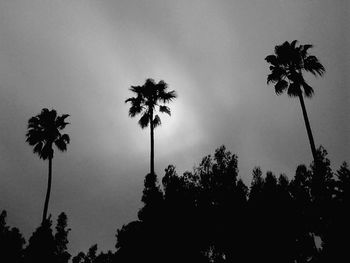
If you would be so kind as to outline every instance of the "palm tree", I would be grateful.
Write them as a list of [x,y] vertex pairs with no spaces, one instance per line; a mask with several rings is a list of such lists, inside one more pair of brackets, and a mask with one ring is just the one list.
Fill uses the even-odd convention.
[[144,85],[140,86],[131,86],[130,91],[134,92],[136,96],[127,99],[124,103],[130,102],[131,106],[129,110],[129,116],[134,117],[139,114],[141,114],[141,117],[138,122],[142,129],[148,127],[150,124],[150,140],[151,144],[150,165],[150,170],[151,174],[155,174],[154,171],[154,130],[157,126],[161,125],[161,121],[160,117],[156,114],[155,114],[157,106],[159,112],[164,113],[171,115],[170,108],[163,104],[170,102],[177,97],[175,90],[167,91],[168,85],[162,80],[157,83],[152,79],[147,79]]
[[284,44],[275,46],[274,55],[268,55],[265,59],[270,65],[271,72],[267,78],[267,84],[274,83],[275,91],[277,95],[281,95],[285,90],[290,97],[299,97],[300,102],[304,119],[309,140],[314,161],[316,162],[317,157],[315,145],[308,117],[303,97],[311,98],[314,92],[313,88],[307,84],[303,76],[303,71],[309,72],[315,76],[323,76],[325,69],[316,56],[310,55],[308,54],[308,50],[314,46],[312,45],[302,45],[296,46],[298,40],[295,40],[290,43],[287,41],[283,43]]
[[58,116],[56,110],[49,110],[45,108],[36,116],[30,118],[28,122],[28,130],[26,134],[26,141],[30,145],[34,147],[33,150],[34,153],[39,155],[39,158],[49,161],[48,176],[48,183],[44,206],[42,221],[43,222],[46,220],[51,189],[52,173],[52,161],[54,153],[53,146],[55,145],[59,151],[67,151],[67,144],[69,144],[70,140],[69,136],[67,134],[63,134],[59,133],[70,123],[64,121],[69,115],[65,114]]

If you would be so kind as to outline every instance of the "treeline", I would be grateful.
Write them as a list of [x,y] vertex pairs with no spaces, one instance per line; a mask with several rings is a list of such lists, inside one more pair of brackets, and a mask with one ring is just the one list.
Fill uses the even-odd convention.
[[55,229],[55,231],[52,230],[52,221],[50,217],[43,222],[41,224],[33,233],[30,237],[27,246],[25,239],[18,229],[7,226],[6,219],[7,215],[6,211],[2,211],[0,217],[0,262],[17,263],[39,263],[43,262],[58,263],[67,263],[71,257],[67,250],[68,240],[68,234],[70,230],[67,226],[67,217],[65,213],[61,213],[58,217]]
[[116,251],[99,252],[96,244],[86,251],[72,257],[67,250],[69,229],[67,225],[67,218],[64,213],[60,214],[54,232],[52,228],[52,219],[48,219],[33,233],[27,244],[17,228],[11,228],[6,225],[6,211],[1,212],[0,223],[0,239],[1,257],[9,262],[55,262],[65,263],[71,260],[75,263],[172,262],[221,262],[344,262],[348,257],[350,230],[350,216],[348,212],[350,203],[350,170],[345,162],[336,172],[332,171],[326,150],[321,147],[317,150],[318,160],[317,166],[313,163],[308,167],[304,165],[297,166],[294,178],[290,181],[285,175],[275,176],[271,171],[263,175],[261,168],[254,168],[252,181],[249,189],[238,176],[237,156],[231,153],[222,146],[213,155],[204,157],[199,165],[190,172],[186,172],[181,176],[177,174],[174,166],[168,166],[160,183],[155,175],[151,173],[145,177],[142,201],[144,205],[138,213],[138,220],[128,223],[116,232]]

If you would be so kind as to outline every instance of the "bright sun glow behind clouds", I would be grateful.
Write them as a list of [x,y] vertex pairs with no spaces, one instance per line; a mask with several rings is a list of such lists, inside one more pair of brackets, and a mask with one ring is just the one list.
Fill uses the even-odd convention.
[[[195,94],[196,84],[186,72],[182,61],[175,57],[154,34],[137,29],[127,32],[119,28],[117,24],[111,24],[106,22],[103,17],[99,17],[94,14],[82,20],[77,18],[67,34],[71,53],[68,57],[76,62],[80,62],[80,68],[76,70],[83,76],[87,76],[92,84],[88,85],[82,89],[73,90],[77,99],[84,98],[84,102],[79,105],[86,128],[94,134],[95,142],[94,150],[98,152],[100,156],[118,155],[120,151],[127,149],[130,154],[148,158],[149,148],[149,129],[141,130],[137,123],[139,116],[131,119],[127,116],[130,105],[124,103],[125,99],[135,95],[127,89],[132,85],[142,85],[147,78],[153,78],[157,81],[164,80],[169,86],[169,90],[175,90],[179,96],[168,105],[171,109],[172,115],[160,114],[162,125],[155,130],[155,144],[158,155],[167,156],[174,152],[182,151],[199,143],[203,136],[201,127],[195,117],[195,113],[191,107],[191,97]],[[89,119],[93,119],[93,126],[89,127]],[[84,148],[83,139],[81,142]]]
[[[171,64],[170,62],[171,58],[161,48],[157,48],[156,54],[152,54],[152,51],[148,52],[149,58],[152,62],[151,64],[145,63],[145,68],[149,72],[144,74],[145,78],[131,85],[143,85],[146,77],[150,77],[154,78],[156,82],[163,80],[168,84],[168,89],[176,91],[178,97],[168,104],[171,110],[171,116],[162,113],[158,113],[163,124],[155,129],[155,143],[156,151],[159,155],[166,156],[172,153],[185,150],[189,147],[193,147],[199,143],[203,136],[201,126],[196,117],[195,113],[191,107],[192,103],[190,101],[188,95],[192,93],[195,88],[194,83],[188,75],[180,69],[183,68],[174,62],[175,58]],[[149,127],[143,131],[143,142],[139,145],[135,145],[139,152],[143,155],[148,154],[149,150]],[[140,136],[139,131],[133,132],[135,130],[141,129],[137,123],[140,116],[137,116],[130,120],[128,126],[129,131],[133,136],[132,141],[138,141]],[[128,96],[134,95],[129,91]],[[128,108],[131,105],[123,105]]]

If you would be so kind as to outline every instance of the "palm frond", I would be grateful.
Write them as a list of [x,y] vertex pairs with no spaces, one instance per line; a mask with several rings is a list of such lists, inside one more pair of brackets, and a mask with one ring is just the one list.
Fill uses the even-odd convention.
[[64,134],[63,133],[62,138],[65,142],[65,143],[69,144],[70,142],[70,136],[68,134]]
[[306,44],[304,45],[300,45],[300,54],[302,58],[306,58],[308,56],[307,52],[308,54],[308,49],[312,48],[314,46],[310,44]]
[[287,64],[288,63],[288,59],[290,51],[290,46],[289,42],[285,41],[282,45],[277,45],[275,48],[275,54],[278,60],[278,64],[281,65]]
[[156,84],[154,80],[155,79],[149,78],[147,79],[146,79],[145,83],[142,87],[142,94],[146,97],[148,101],[155,99],[153,98],[156,93]]
[[133,97],[131,97],[127,99],[123,102],[126,103],[131,102],[136,99]]
[[142,90],[142,86],[131,86],[129,90],[137,94],[139,94]]
[[40,153],[39,152],[40,159],[41,157],[44,161],[45,160],[49,158],[53,158],[53,154],[54,152],[52,148],[52,144],[48,142],[46,142],[43,146]]
[[155,86],[156,84],[154,79],[152,78],[147,78],[144,85],[144,86],[148,87],[146,86]]
[[53,109],[49,111],[48,115],[49,121],[54,122],[56,120],[57,114],[56,110]]
[[40,155],[42,151],[43,146],[43,142],[39,141],[41,142],[39,142],[36,144],[35,145],[33,149],[33,153],[38,154],[40,157]]
[[159,97],[160,101],[163,101],[161,102],[166,103],[170,102],[177,97],[177,95],[175,91],[174,90],[167,92],[163,92],[159,93]]
[[32,146],[33,146],[39,142],[45,140],[45,138],[44,134],[41,130],[29,129],[27,133],[26,134],[26,142],[30,143],[28,144]]
[[46,108],[44,108],[40,111],[42,112],[37,116],[43,116],[48,115],[50,111]]
[[283,93],[287,88],[288,86],[288,82],[286,80],[282,79],[278,81],[275,85],[275,91],[277,95],[279,95]]
[[270,67],[271,71],[267,78],[267,84],[272,83],[270,82],[274,83],[279,81],[285,77],[286,75],[286,73],[284,69],[278,66],[274,67]]
[[164,105],[160,105],[159,108],[159,112],[168,114],[170,117],[171,113],[170,108]]
[[66,151],[67,149],[67,144],[69,144],[70,140],[69,136],[66,134],[64,134],[61,136],[54,142],[57,148],[61,151]]
[[58,113],[54,110],[49,110],[46,108],[44,108],[39,115],[35,116],[38,118],[40,124],[39,125],[44,129],[48,128],[49,127],[53,127],[55,126],[55,122],[57,114]]
[[60,130],[64,129],[66,126],[67,125],[70,123],[66,122],[65,123],[65,119],[71,115],[68,114],[64,114],[62,115],[57,117],[55,122],[55,126]]
[[130,117],[134,117],[138,114],[142,112],[143,108],[142,106],[138,104],[136,104],[132,105],[129,109],[129,115]]
[[150,120],[150,117],[148,112],[144,112],[142,116],[139,120],[138,122],[142,129],[147,128]]
[[304,81],[303,80],[302,87],[303,85],[303,90],[306,97],[311,98],[314,92],[313,88]]
[[32,117],[28,120],[28,129],[31,128],[38,128],[36,127],[40,126],[40,121],[38,117],[36,116]]
[[278,58],[274,55],[270,55],[266,57],[265,60],[269,63],[275,66],[278,64]]
[[[290,43],[290,47],[293,49],[297,48],[296,47],[297,42],[298,44],[298,40],[294,40]],[[287,41],[287,43],[288,43],[288,42]]]
[[161,125],[161,120],[159,116],[157,115],[155,115],[153,122],[153,127],[155,128]]
[[291,97],[295,97],[299,96],[300,92],[301,94],[300,84],[299,84],[295,82],[292,83],[291,82],[287,91],[287,94]]
[[321,76],[324,74],[325,70],[324,66],[323,66],[317,58],[318,57],[313,56],[309,56],[304,59],[304,69],[309,72],[316,76],[318,75]]
[[156,90],[157,88],[158,92],[164,92],[168,87],[167,83],[166,83],[162,80],[160,80],[156,85]]

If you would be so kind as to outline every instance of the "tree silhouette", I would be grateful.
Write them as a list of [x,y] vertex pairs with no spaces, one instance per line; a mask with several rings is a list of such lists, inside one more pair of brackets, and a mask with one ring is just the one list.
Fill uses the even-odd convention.
[[144,203],[144,207],[141,208],[138,213],[138,218],[142,221],[154,221],[155,218],[158,218],[158,216],[154,216],[162,209],[163,201],[163,194],[159,187],[157,180],[157,176],[154,174],[149,173],[151,174],[149,174],[145,176],[143,193],[141,201]]
[[111,251],[109,251],[106,253],[100,252],[100,254],[97,254],[98,245],[96,244],[95,244],[91,246],[86,254],[84,252],[80,252],[72,259],[72,263],[110,263],[114,262],[114,256]]
[[340,262],[348,256],[348,239],[350,232],[348,209],[350,202],[350,170],[345,162],[336,173],[333,173],[325,149],[321,147],[317,150],[317,166],[314,160],[310,166],[301,165],[297,167],[294,178],[290,180],[283,174],[277,177],[271,172],[267,172],[265,176],[259,167],[254,168],[249,189],[238,176],[238,157],[221,146],[211,155],[205,156],[197,167],[178,176],[174,165],[168,166],[162,179],[162,188],[158,183],[157,176],[149,173],[145,178],[142,200],[144,204],[138,214],[139,220],[130,222],[117,231],[116,253],[101,254],[90,261],[91,256],[81,253],[73,259],[73,263],[100,263],[99,258],[104,262],[193,262],[206,263],[251,262],[270,262],[303,263]]
[[123,224],[122,228],[117,230],[117,241],[116,246],[117,250],[116,254],[117,260],[116,262],[149,262],[146,260],[151,259],[149,255],[155,252],[151,250],[146,251],[148,247],[156,241],[155,237],[151,236],[147,238],[145,233],[146,231],[144,225],[141,221],[133,221],[124,226]]
[[68,242],[68,234],[71,228],[67,228],[67,218],[66,214],[62,212],[58,217],[57,222],[55,229],[55,233],[53,233],[52,228],[52,223],[51,216],[43,222],[41,224],[33,233],[29,240],[28,244],[24,251],[24,257],[22,262],[31,263],[41,262],[64,263],[68,263],[71,256],[67,250]]
[[130,91],[134,92],[137,96],[129,98],[124,103],[130,102],[131,106],[129,110],[129,116],[134,117],[139,114],[141,114],[141,118],[138,122],[142,129],[150,125],[150,141],[151,145],[150,164],[150,173],[154,175],[154,130],[157,126],[161,125],[160,117],[156,114],[155,114],[157,106],[159,112],[164,113],[171,114],[170,108],[163,104],[170,102],[177,97],[177,96],[174,90],[170,91],[167,91],[168,85],[162,80],[157,83],[152,79],[147,79],[144,85],[140,86],[131,86]]
[[2,262],[21,263],[23,255],[23,245],[26,243],[22,235],[17,228],[11,228],[6,224],[6,220],[7,214],[5,210],[3,210],[0,215],[0,261]]
[[[175,166],[169,165],[166,170],[160,186],[156,174],[146,174],[142,199],[143,205],[138,214],[139,220],[130,222],[117,231],[116,251],[98,252],[97,244],[90,247],[86,253],[80,252],[72,259],[72,263],[153,262],[188,262],[211,263],[246,262],[268,262],[305,263],[342,262],[348,255],[348,239],[350,232],[348,208],[350,204],[350,170],[345,162],[336,173],[332,171],[330,161],[327,157],[327,151],[321,146],[317,151],[317,166],[314,160],[309,167],[302,165],[298,166],[294,177],[291,181],[283,174],[277,177],[271,172],[267,172],[265,176],[259,167],[254,168],[250,189],[238,177],[238,158],[222,146],[216,149],[214,155],[207,155],[191,172],[187,171],[181,176],[177,174]],[[0,213],[0,251],[4,258],[8,256],[12,262],[42,262],[67,263],[71,255],[67,252],[68,238],[67,217],[63,212],[59,215],[54,234],[51,227],[52,222],[49,216],[32,235],[25,250],[22,248],[25,241],[17,229],[6,226],[6,211]]]
[[28,263],[45,262],[55,262],[56,259],[55,254],[56,246],[51,226],[52,224],[50,217],[48,219],[44,220],[38,228],[34,232],[30,238],[28,245],[25,250],[24,262]]
[[274,83],[275,91],[277,95],[281,95],[285,90],[290,97],[299,97],[311,149],[314,160],[316,161],[316,149],[307,113],[303,96],[310,98],[314,92],[313,88],[307,84],[303,76],[303,71],[309,72],[316,76],[321,76],[324,74],[325,70],[324,66],[320,63],[316,56],[310,55],[308,54],[308,50],[314,46],[310,45],[302,45],[296,46],[298,40],[295,40],[290,43],[287,41],[282,44],[275,46],[274,55],[269,55],[264,59],[271,65],[270,68],[271,72],[267,78],[267,83]]
[[33,150],[34,153],[39,155],[40,158],[44,160],[49,160],[48,173],[48,182],[47,191],[45,199],[42,221],[43,223],[47,217],[48,206],[50,197],[52,176],[52,161],[54,153],[53,146],[54,144],[58,150],[63,151],[67,151],[67,145],[70,141],[69,135],[60,133],[69,123],[65,122],[65,120],[69,115],[65,114],[58,116],[56,110],[49,110],[45,108],[40,112],[42,113],[30,118],[28,122],[28,130],[26,136],[27,137],[26,141],[30,145],[34,147]]
[[71,229],[67,227],[67,217],[65,213],[61,213],[58,217],[57,221],[56,230],[54,237],[56,245],[56,251],[55,251],[57,263],[68,263],[69,260],[71,256],[68,252],[67,250],[68,240],[68,234]]
[[337,180],[336,183],[336,205],[335,203],[336,210],[334,214],[334,221],[330,228],[329,226],[327,237],[327,243],[323,245],[326,252],[327,259],[331,260],[332,258],[340,260],[344,258],[348,257],[349,246],[348,239],[350,235],[350,216],[348,211],[350,206],[350,171],[349,167],[345,161],[341,166],[336,175]]
[[337,172],[337,181],[336,186],[338,194],[338,198],[340,202],[346,204],[350,204],[350,170],[348,165],[345,161],[341,166],[339,170]]
[[289,207],[292,213],[291,220],[292,224],[290,225],[295,234],[294,251],[294,257],[296,260],[296,262],[307,262],[317,254],[317,250],[313,234],[314,223],[312,215],[312,201],[310,185],[311,186],[312,175],[311,171],[307,169],[306,165],[299,165],[296,170],[295,176],[291,182],[289,188],[289,193],[292,199],[293,204]]

